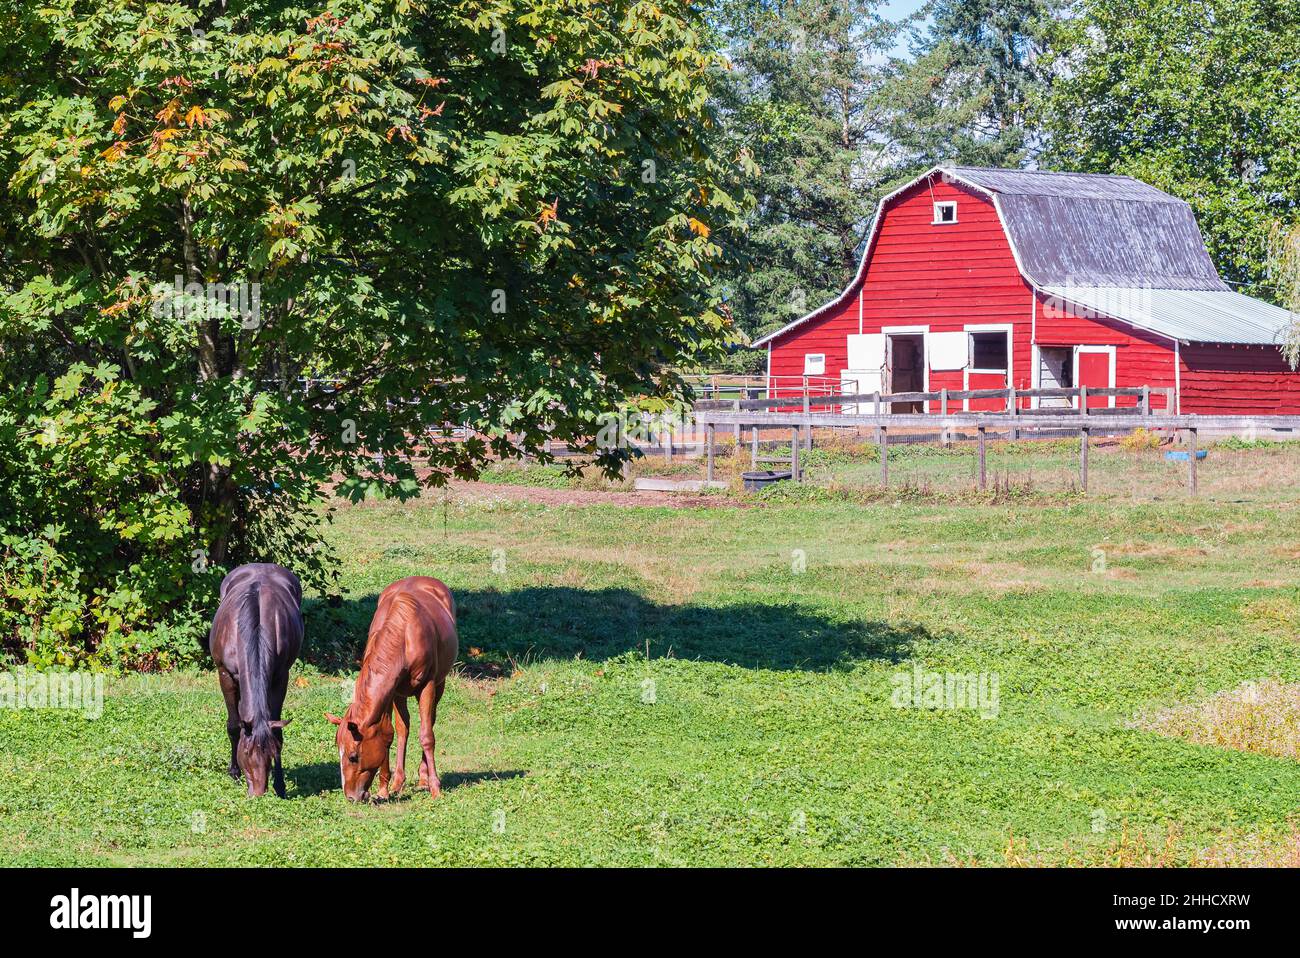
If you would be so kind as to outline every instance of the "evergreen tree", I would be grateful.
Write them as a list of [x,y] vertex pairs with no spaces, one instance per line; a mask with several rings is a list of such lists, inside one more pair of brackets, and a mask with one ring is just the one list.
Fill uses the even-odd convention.
[[1060,168],[1129,174],[1187,200],[1194,210],[1219,274],[1242,291],[1281,303],[1286,298],[1269,274],[1270,235],[1282,224],[1293,225],[1300,219],[1300,166],[1296,161],[1300,132],[1300,99],[1296,95],[1295,64],[1300,61],[1300,1],[1286,0],[1087,0],[1060,29],[1052,58],[1063,67],[1045,106],[1051,145],[1045,160]]
[[746,266],[726,277],[726,295],[738,327],[751,337],[778,328],[837,294],[852,275],[882,184],[889,179],[893,156],[888,144],[889,106],[879,95],[888,77],[887,53],[901,28],[878,13],[881,0],[762,0],[723,4],[720,24],[734,68],[719,102],[732,139],[756,161],[759,172],[750,187],[757,200],[741,250]]
[[1048,82],[1042,56],[1053,15],[1061,0],[940,0],[934,5],[930,27],[914,46],[914,61],[900,68],[890,86],[889,97],[895,108],[893,135],[900,151],[908,155],[917,171],[944,162],[1011,168],[1022,166],[1035,155],[1041,145],[1034,133],[1031,113],[1034,99]]

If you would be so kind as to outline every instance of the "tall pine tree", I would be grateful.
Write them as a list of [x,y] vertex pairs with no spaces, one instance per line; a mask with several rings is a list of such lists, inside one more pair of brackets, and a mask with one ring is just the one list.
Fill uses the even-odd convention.
[[1024,165],[1042,148],[1031,123],[1034,100],[1049,81],[1042,57],[1054,14],[1061,6],[1060,0],[940,0],[933,6],[930,27],[914,46],[914,60],[899,70],[888,91],[895,110],[892,132],[899,149],[920,169],[946,162],[1012,168]]
[[750,187],[758,200],[742,250],[747,266],[726,279],[728,301],[739,328],[751,337],[778,328],[839,292],[856,267],[858,253],[883,183],[889,180],[893,156],[887,140],[891,109],[880,93],[888,78],[888,54],[901,27],[880,16],[881,0],[764,0],[723,4],[720,25],[734,66],[719,103],[731,136],[756,162],[760,172]]

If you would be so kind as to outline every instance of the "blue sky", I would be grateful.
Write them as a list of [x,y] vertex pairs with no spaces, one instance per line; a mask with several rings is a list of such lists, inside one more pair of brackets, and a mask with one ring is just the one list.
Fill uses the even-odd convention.
[[[882,16],[892,20],[898,20],[915,12],[925,5],[926,0],[886,0],[880,8]],[[908,39],[905,37],[901,38],[893,52],[895,56],[908,56]]]

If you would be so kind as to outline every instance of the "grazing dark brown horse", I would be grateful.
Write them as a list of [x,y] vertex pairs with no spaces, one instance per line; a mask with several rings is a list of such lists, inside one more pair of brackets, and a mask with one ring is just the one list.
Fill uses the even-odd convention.
[[[441,791],[434,758],[436,709],[458,651],[455,602],[448,588],[435,578],[415,576],[392,583],[380,595],[351,704],[342,718],[326,713],[326,717],[335,724],[343,791],[350,801],[366,801],[376,771],[380,776],[379,798],[398,795],[405,781],[405,756],[409,726],[406,698],[417,697],[419,712],[419,739],[423,753],[418,781],[436,797]],[[394,738],[394,724],[397,732],[396,767],[390,790],[389,750]]]
[[238,566],[222,580],[221,600],[208,637],[208,649],[216,666],[228,714],[227,729],[231,745],[230,776],[238,782],[242,770],[250,796],[264,795],[272,769],[276,795],[285,798],[281,756],[284,726],[290,721],[280,719],[291,666],[302,645],[301,586],[296,575],[279,565],[258,563]]

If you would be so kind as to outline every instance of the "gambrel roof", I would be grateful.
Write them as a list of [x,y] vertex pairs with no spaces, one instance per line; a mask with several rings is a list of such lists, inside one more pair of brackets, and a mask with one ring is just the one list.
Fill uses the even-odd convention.
[[1227,290],[1208,255],[1192,210],[1186,202],[1128,176],[955,167],[944,171],[948,176],[992,194],[1022,273],[1036,286],[1080,285],[1195,290]]

